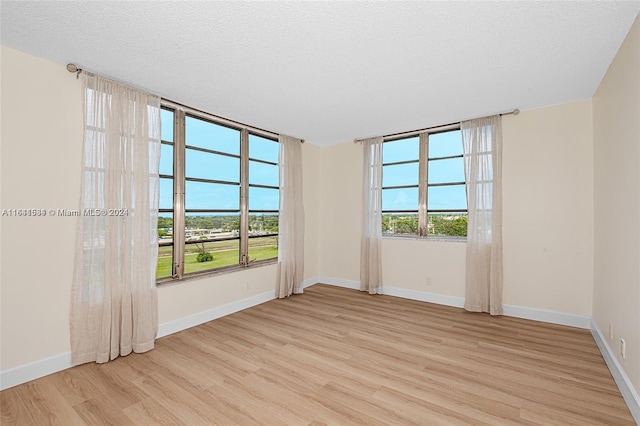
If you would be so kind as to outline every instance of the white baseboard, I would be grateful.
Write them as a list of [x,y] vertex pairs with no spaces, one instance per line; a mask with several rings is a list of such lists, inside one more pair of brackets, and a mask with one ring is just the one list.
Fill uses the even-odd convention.
[[8,369],[0,372],[0,391],[58,372],[72,367],[71,358],[71,353],[67,352],[27,364]]
[[157,339],[198,325],[199,325],[263,303],[275,299],[276,297],[275,291],[270,291],[217,307],[213,308],[182,318],[164,323],[159,325]]
[[380,294],[388,295],[403,298],[420,301],[455,307],[462,308],[464,305],[464,298],[460,297],[439,294],[401,288],[388,286],[383,286]]
[[302,284],[302,288],[303,290],[311,286],[320,282],[319,279],[321,278],[318,276],[313,276],[315,277],[308,278],[304,280]]
[[[503,305],[504,311],[504,315],[519,318],[570,326],[589,330],[591,322],[591,317],[589,316],[567,313],[541,309],[510,305]],[[460,297],[426,292],[384,285],[378,292],[381,294],[455,307],[462,308],[464,305],[464,298]],[[312,282],[315,278],[317,283],[322,283],[350,289],[359,289],[360,285],[359,281],[323,276],[318,276],[306,281]]]
[[[164,323],[159,325],[157,338],[163,337],[245,309],[275,299],[275,291],[270,291],[243,299],[229,304],[217,307],[195,314],[182,318]],[[67,352],[62,354],[9,369],[0,372],[0,391],[5,389],[61,371],[71,367],[71,353]]]
[[507,316],[538,321],[586,329],[590,329],[591,320],[590,316],[541,309],[504,304],[503,307],[503,314]]
[[[512,305],[503,305],[504,315],[506,316],[570,326],[589,330],[591,317],[587,316],[533,308],[524,307]],[[387,286],[383,286],[380,293],[387,295],[438,304],[460,308],[464,308],[464,297],[459,297],[419,291]]]
[[317,281],[314,283],[327,284],[335,286],[340,287],[357,290],[361,289],[360,288],[360,282],[355,280],[351,280],[332,277],[326,276],[318,276],[314,277]]
[[599,327],[593,319],[590,325],[591,332],[598,347],[617,385],[636,422],[640,425],[640,397],[618,360]]

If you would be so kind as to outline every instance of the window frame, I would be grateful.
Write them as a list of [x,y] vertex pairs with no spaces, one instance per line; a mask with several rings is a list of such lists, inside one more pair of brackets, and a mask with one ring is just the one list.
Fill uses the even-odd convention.
[[[429,157],[429,136],[452,131],[461,130],[461,123],[454,123],[418,132],[411,132],[385,137],[383,143],[399,141],[419,137],[418,160],[407,160],[385,163],[383,155],[382,169],[384,177],[385,166],[389,166],[418,163],[418,183],[409,185],[382,186],[381,190],[393,189],[418,188],[418,205],[416,210],[381,210],[381,214],[410,213],[418,215],[418,232],[414,234],[400,234],[382,233],[383,238],[412,238],[447,241],[467,241],[467,237],[462,237],[450,235],[428,235],[428,218],[430,213],[464,213],[468,214],[468,196],[466,192],[466,181],[458,182],[428,183],[429,162],[459,158],[464,158],[464,153],[457,155],[441,157]],[[455,186],[464,185],[467,199],[467,209],[428,209],[428,189],[432,187]]]
[[[161,144],[173,146],[173,176],[160,174],[160,178],[171,178],[173,182],[173,204],[171,209],[159,208],[158,213],[173,213],[173,235],[171,243],[162,243],[158,239],[158,248],[172,245],[172,268],[170,277],[155,278],[157,285],[199,277],[239,271],[251,267],[263,266],[277,263],[278,257],[254,261],[249,258],[249,238],[274,236],[278,237],[279,233],[271,233],[267,235],[249,236],[249,187],[263,187],[279,190],[279,186],[254,184],[249,184],[249,160],[280,166],[276,163],[249,157],[249,136],[254,135],[278,143],[278,135],[261,129],[230,120],[225,119],[163,99],[161,103],[161,109],[173,112],[173,142],[161,139]],[[186,216],[190,213],[221,213],[236,214],[239,212],[240,229],[238,237],[234,237],[198,240],[202,243],[238,240],[239,263],[207,270],[185,273],[185,244],[190,243],[186,239]],[[188,181],[230,185],[236,182],[186,176],[186,154],[188,149],[211,154],[239,158],[239,210],[219,209],[187,209],[185,203],[186,185]],[[187,116],[216,125],[240,131],[240,154],[236,155],[202,147],[188,145],[186,139],[186,120]],[[269,214],[279,214],[279,210],[268,210]]]

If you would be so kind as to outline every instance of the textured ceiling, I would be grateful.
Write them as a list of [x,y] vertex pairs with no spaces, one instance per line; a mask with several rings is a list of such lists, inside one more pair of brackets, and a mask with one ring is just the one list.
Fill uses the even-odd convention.
[[322,147],[358,138],[415,129],[519,108],[527,109],[591,97],[640,10],[640,1],[612,2],[174,2],[55,2],[1,1],[1,44],[64,64],[72,62],[85,69],[137,86],[172,100],[225,117],[300,138]]

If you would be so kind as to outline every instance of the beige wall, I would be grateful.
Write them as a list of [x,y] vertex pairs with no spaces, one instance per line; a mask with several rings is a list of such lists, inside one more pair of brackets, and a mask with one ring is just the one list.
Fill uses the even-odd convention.
[[[636,390],[640,392],[640,137],[640,18],[638,18],[608,70],[593,99],[594,119],[595,247],[593,316]],[[625,338],[627,349],[626,360],[620,356],[620,338]],[[613,340],[609,336],[609,323],[613,329]]]
[[503,170],[504,303],[576,314],[591,315],[592,296],[593,226],[593,191],[592,182],[593,170],[592,117],[591,101],[587,100],[526,111],[517,116],[505,117],[503,125],[504,147]]
[[[2,101],[1,132],[1,189],[0,209],[32,208],[77,209],[79,204],[82,137],[82,83],[66,71],[66,67],[3,46],[1,52],[1,79]],[[69,352],[68,316],[74,252],[75,217],[48,217],[40,218],[2,217],[1,291],[0,296],[1,320],[0,371]],[[165,323],[273,290],[275,286],[276,266],[270,265],[240,272],[164,285],[159,288],[159,323]],[[318,148],[305,143],[303,151],[305,203],[307,231],[305,237],[305,279],[318,274],[318,196]]]
[[[505,116],[503,121],[504,149],[503,173],[505,272],[504,303],[583,315],[591,314],[593,225],[591,102],[587,100],[523,112],[518,116]],[[322,275],[359,281],[359,252],[361,221],[361,146],[349,142],[322,149],[321,189],[320,194],[322,232],[320,238],[321,254],[320,269]],[[465,243],[384,238],[383,243],[383,267],[384,285],[451,296],[464,297]],[[431,277],[431,285],[426,285],[426,276]]]
[[[2,186],[0,192],[0,209],[32,208],[77,209],[79,204],[82,125],[82,85],[63,66],[3,47],[1,51],[1,93],[2,113],[0,125]],[[0,364],[1,370],[35,361],[69,351],[68,316],[74,253],[75,217],[52,217],[34,218],[5,216],[0,219],[2,224],[1,314],[2,318]]]
[[361,146],[352,142],[321,148],[320,186],[319,199],[321,232],[319,237],[320,245],[320,268],[321,275],[344,279],[359,280],[359,263],[361,224]]
[[319,275],[320,248],[319,243],[321,225],[320,224],[320,199],[319,195],[320,189],[320,173],[321,163],[320,148],[305,142],[302,149],[303,163],[303,198],[305,214],[305,233],[304,237],[305,241],[305,261],[304,278],[310,278]]

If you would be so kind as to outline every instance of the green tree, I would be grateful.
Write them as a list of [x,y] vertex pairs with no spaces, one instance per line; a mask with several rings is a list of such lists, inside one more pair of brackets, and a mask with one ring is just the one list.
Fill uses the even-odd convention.
[[158,218],[158,226],[157,224],[158,229],[163,229],[173,228],[173,221],[172,217],[168,217],[160,216]]
[[450,236],[467,237],[467,225],[468,221],[466,215],[455,216],[439,214],[434,214],[429,216],[429,234],[434,235]]
[[197,255],[196,260],[199,262],[208,262],[213,260],[213,256],[211,252],[206,251],[204,243],[200,243],[200,245],[196,244],[197,249],[198,248],[199,252]]

